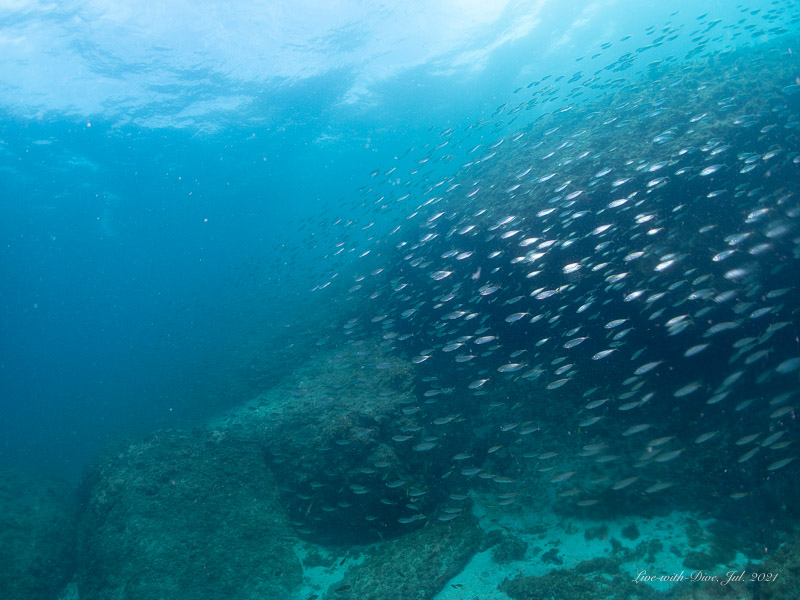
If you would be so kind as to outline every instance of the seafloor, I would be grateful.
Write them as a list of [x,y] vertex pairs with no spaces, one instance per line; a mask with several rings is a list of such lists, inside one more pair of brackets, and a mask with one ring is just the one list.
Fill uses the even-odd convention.
[[[469,492],[458,518],[442,522],[434,517],[410,523],[374,543],[344,544],[304,526],[294,513],[297,491],[316,472],[326,481],[344,466],[339,455],[324,450],[344,439],[358,446],[358,454],[395,459],[378,435],[361,434],[360,429],[379,429],[404,400],[410,380],[402,362],[361,346],[357,352],[327,351],[313,363],[324,368],[301,367],[285,377],[281,384],[239,409],[194,431],[163,431],[110,449],[92,465],[78,492],[79,511],[70,503],[70,495],[48,480],[4,476],[1,498],[4,525],[0,530],[0,569],[13,575],[0,582],[2,598],[53,599],[105,600],[124,599],[357,599],[575,599],[738,598],[787,599],[800,585],[800,539],[796,529],[783,531],[775,548],[753,543],[758,527],[746,522],[723,523],[703,511],[680,510],[604,517],[560,513],[550,498],[530,490],[512,504],[500,506],[493,493]],[[746,574],[779,573],[779,579],[768,584],[700,582],[697,574],[721,577],[743,570]],[[351,492],[349,507],[336,506],[349,528],[364,520],[364,508]],[[635,582],[638,572],[661,576],[684,576],[684,582]],[[351,403],[372,391],[374,401],[358,410]],[[311,500],[300,500],[303,510],[312,513]],[[385,485],[376,473],[374,495]],[[397,393],[379,396],[389,383]],[[340,391],[334,400],[324,396],[332,388]],[[751,515],[761,526],[771,520]],[[344,420],[358,419],[359,428]],[[320,522],[320,529],[337,530]]]

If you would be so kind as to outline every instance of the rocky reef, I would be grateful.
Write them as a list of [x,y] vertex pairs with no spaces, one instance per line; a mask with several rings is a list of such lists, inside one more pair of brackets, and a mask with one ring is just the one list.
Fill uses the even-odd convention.
[[292,549],[293,536],[278,498],[274,477],[264,466],[263,457],[257,446],[212,438],[205,432],[164,431],[105,454],[88,474],[81,491],[85,504],[80,522],[78,582],[81,600],[142,600],[214,598],[229,600],[250,600],[288,597],[300,583],[303,571]]
[[480,546],[482,534],[474,517],[466,516],[448,524],[434,525],[417,530],[379,546],[361,563],[350,568],[340,583],[333,585],[324,600],[352,600],[368,598],[374,600],[394,600],[400,598],[427,600],[433,598],[449,580],[461,571]]
[[618,561],[613,558],[597,558],[579,563],[572,569],[552,570],[541,576],[531,576],[519,575],[502,583],[499,589],[515,600],[542,600],[552,598],[563,600],[592,598],[594,600],[628,600],[632,598],[639,600],[656,600],[664,597],[648,584],[640,584],[632,581],[629,575],[620,571]]
[[[441,474],[427,466],[414,450],[387,441],[403,416],[402,407],[415,406],[409,373],[401,361],[384,358],[379,347],[360,347],[322,352],[314,362],[299,366],[268,392],[207,426],[190,431],[165,430],[108,451],[89,469],[81,487],[78,584],[82,600],[110,600],[213,597],[239,599],[291,597],[302,581],[302,568],[293,548],[298,534],[311,536],[315,542],[340,545],[398,537],[377,547],[362,564],[352,567],[331,597],[394,597],[398,589],[414,590],[414,597],[430,597],[464,566],[480,544],[481,534],[466,502],[435,518],[442,492],[435,489]],[[408,521],[401,521],[406,514],[419,516]]]
[[3,471],[0,475],[0,598],[7,600],[51,600],[55,598],[72,576],[74,565],[73,555],[75,529],[74,524],[75,509],[72,489],[62,481],[37,475]]
[[433,513],[450,491],[451,483],[441,478],[452,466],[440,458],[442,453],[448,457],[463,450],[472,431],[467,423],[451,423],[446,436],[430,443],[430,450],[422,450],[427,435],[441,431],[422,431],[413,415],[421,403],[413,389],[413,365],[376,344],[359,343],[320,353],[316,360],[304,363],[277,385],[212,425],[212,434],[229,440],[250,441],[261,447],[266,465],[281,482],[281,498],[297,531],[315,541],[335,545],[370,543],[400,535],[422,525],[422,519],[403,524],[400,520]]

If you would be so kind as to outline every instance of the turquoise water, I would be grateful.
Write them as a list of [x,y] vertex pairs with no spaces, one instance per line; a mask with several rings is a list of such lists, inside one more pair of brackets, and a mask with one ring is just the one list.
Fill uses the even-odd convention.
[[[274,483],[253,492],[285,512],[286,528],[274,536],[299,544],[285,556],[340,552],[362,563],[370,545],[394,539],[428,548],[424,535],[436,527],[467,527],[469,513],[484,533],[499,528],[528,545],[508,543],[510,559],[489,558],[491,544],[475,541],[420,597],[446,592],[502,598],[522,593],[481,574],[501,567],[533,577],[606,554],[607,537],[627,539],[626,577],[645,568],[662,575],[705,568],[719,575],[769,558],[796,522],[798,343],[800,14],[793,3],[592,2],[404,3],[398,7],[282,2],[233,9],[220,4],[8,3],[0,8],[0,271],[0,467],[52,475],[78,486],[86,532],[118,448],[123,480],[176,481],[168,463],[182,445],[162,430],[201,431],[209,443],[231,440],[257,454]],[[298,594],[358,597],[364,582],[343,563],[282,589]],[[672,522],[675,550],[636,548],[631,523],[649,540],[665,537]],[[165,464],[165,471],[127,472],[140,454]],[[84,564],[76,581],[101,598],[103,588]],[[249,466],[227,471],[249,482],[257,468]],[[608,531],[583,535],[602,522]]]

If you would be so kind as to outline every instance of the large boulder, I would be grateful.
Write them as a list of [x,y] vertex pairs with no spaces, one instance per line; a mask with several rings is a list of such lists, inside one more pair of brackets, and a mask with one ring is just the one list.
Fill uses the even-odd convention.
[[473,516],[466,515],[446,524],[437,524],[422,528],[382,544],[370,552],[364,561],[350,568],[340,582],[332,586],[324,600],[354,600],[368,598],[372,600],[394,600],[399,598],[419,600],[428,600],[434,598],[450,579],[460,573],[481,546],[482,532]]
[[64,482],[48,477],[4,471],[0,473],[0,598],[7,600],[50,600],[56,598],[72,576],[74,568],[75,514],[72,489]]
[[[439,453],[453,454],[463,447],[454,442],[456,428],[465,425],[452,423],[447,436],[437,440],[434,451],[419,451],[426,435],[413,413],[423,402],[413,393],[414,365],[388,352],[382,347],[365,343],[321,352],[314,360],[300,364],[273,387],[210,425],[213,434],[222,438],[255,442],[262,448],[266,463],[281,483],[282,500],[298,532],[315,543],[338,544],[366,543],[401,535],[422,524],[410,525],[398,521],[420,514],[432,514],[438,504],[446,499],[446,487],[440,478],[450,465],[440,459]],[[453,444],[457,450],[450,451],[446,444]]]
[[194,600],[201,597],[210,600],[258,600],[289,597],[302,580],[302,569],[293,551],[291,531],[279,501],[273,476],[265,467],[262,453],[255,445],[213,437],[206,431],[188,432],[166,431],[104,455],[88,473],[82,489],[83,511],[80,523],[78,584],[81,600]]

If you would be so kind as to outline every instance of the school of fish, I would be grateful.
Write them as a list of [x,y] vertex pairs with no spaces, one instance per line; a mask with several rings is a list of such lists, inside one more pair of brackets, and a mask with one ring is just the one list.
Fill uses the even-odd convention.
[[[363,526],[399,530],[430,520],[449,521],[460,517],[473,491],[510,510],[547,501],[571,512],[685,501],[734,502],[797,475],[800,372],[800,11],[790,2],[777,1],[764,8],[741,6],[742,19],[735,23],[699,14],[694,29],[663,22],[636,33],[648,41],[603,64],[603,52],[629,42],[630,35],[603,45],[595,56],[576,59],[583,69],[566,75],[546,74],[519,89],[489,117],[431,132],[431,142],[372,172],[372,184],[359,190],[359,217],[330,219],[313,243],[326,248],[314,292],[330,307],[331,331],[324,334],[326,344],[354,351],[367,340],[414,367],[414,402],[399,407],[385,442],[407,461],[402,471],[390,462],[354,464],[312,509],[315,490],[297,489],[306,514],[296,514],[296,524],[310,533],[323,520],[364,505]],[[382,368],[365,357],[363,368]]]

